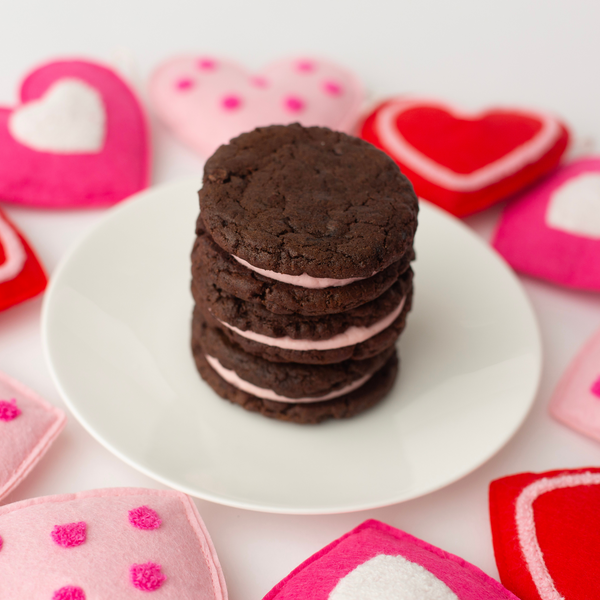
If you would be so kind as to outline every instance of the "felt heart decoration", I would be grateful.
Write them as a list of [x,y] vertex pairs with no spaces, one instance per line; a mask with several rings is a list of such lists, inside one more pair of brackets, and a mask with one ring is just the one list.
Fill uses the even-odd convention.
[[549,407],[550,413],[558,420],[586,435],[600,441],[600,331],[598,331],[583,347],[563,375],[552,397]]
[[111,205],[146,187],[149,179],[149,136],[145,117],[141,105],[132,90],[115,72],[104,66],[83,60],[50,62],[29,74],[22,84],[20,92],[21,104],[13,109],[0,109],[0,200],[47,208],[93,207]]
[[0,507],[0,577],[3,600],[18,600],[38,598],[52,600],[86,600],[99,599],[124,600],[151,597],[175,600],[227,600],[227,595],[222,572],[211,540],[192,500],[180,492],[146,489],[123,488],[95,490],[72,494],[31,499]]
[[495,555],[502,583],[522,600],[589,600],[597,597],[600,589],[600,575],[598,569],[598,550],[600,543],[600,468],[554,471],[539,474],[523,473],[493,481],[490,486],[490,514]]
[[560,168],[534,188],[524,193],[508,205],[502,215],[494,237],[493,244],[500,254],[517,270],[564,286],[595,291],[600,289],[600,158],[584,158]]
[[64,426],[66,419],[64,413],[21,384],[0,372],[0,499],[12,491],[27,475],[49,448]]
[[438,205],[457,216],[463,216],[481,210],[529,185],[554,168],[558,163],[567,146],[569,135],[565,126],[552,116],[542,113],[511,109],[496,109],[477,114],[464,114],[440,102],[401,97],[386,101],[378,106],[367,116],[362,125],[360,135],[390,155],[413,184],[417,195]]
[[44,291],[47,283],[47,278],[41,265],[30,246],[23,236],[0,210],[0,311],[33,297]]
[[303,58],[291,58],[270,64],[260,72],[252,74],[233,62],[221,59],[188,56],[168,60],[154,72],[150,82],[150,96],[157,113],[181,140],[204,156],[209,156],[221,145],[240,134],[260,126],[298,122],[305,126],[324,126],[351,133],[357,121],[364,96],[361,84],[353,74],[335,64],[322,60]]
[[330,544],[309,558],[278,584],[265,596],[264,600],[378,600],[400,599],[407,600],[517,600],[511,593],[476,567],[457,557],[399,530],[374,520],[369,520]]

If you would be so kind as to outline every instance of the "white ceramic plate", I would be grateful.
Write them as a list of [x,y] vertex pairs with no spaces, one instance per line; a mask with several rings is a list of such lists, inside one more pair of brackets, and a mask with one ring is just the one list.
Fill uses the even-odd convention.
[[53,377],[71,411],[94,437],[123,460],[161,482],[195,496],[236,507],[283,513],[330,513],[367,509],[407,500],[445,486],[477,468],[507,442],[525,418],[536,393],[541,367],[540,341],[534,315],[519,282],[498,256],[458,220],[423,202],[416,244],[414,307],[400,345],[401,374],[388,398],[370,411],[346,421],[303,426],[270,420],[219,398],[198,376],[189,349],[191,309],[189,258],[198,208],[195,180],[151,188],[111,211],[103,222],[68,255],[57,270],[46,294],[43,313],[44,344]]

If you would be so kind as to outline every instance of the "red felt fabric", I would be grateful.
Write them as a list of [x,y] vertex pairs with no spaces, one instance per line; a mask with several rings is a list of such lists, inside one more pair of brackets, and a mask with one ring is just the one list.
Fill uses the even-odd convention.
[[[4,220],[17,234],[26,252],[27,258],[20,273],[14,278],[8,281],[0,282],[0,311],[7,309],[19,303],[29,299],[41,293],[45,290],[47,283],[47,277],[41,264],[28,242],[1,210],[0,213],[0,219]],[[0,265],[5,261],[5,255],[0,241]]]
[[[404,138],[416,149],[439,164],[456,173],[468,174],[500,158],[535,135],[540,130],[540,122],[519,113],[506,110],[490,111],[474,119],[458,118],[438,107],[424,105],[418,108],[410,109],[396,118],[396,126]],[[481,210],[527,187],[548,173],[557,166],[568,144],[569,132],[564,125],[560,124],[560,135],[535,162],[530,163],[510,175],[474,191],[458,191],[441,187],[407,165],[387,147],[374,126],[377,113],[393,101],[386,101],[379,105],[365,118],[360,129],[360,137],[389,154],[397,163],[403,172],[411,181],[418,196],[434,203],[455,215],[461,217]]]
[[[600,597],[600,485],[580,485],[550,491],[539,496],[533,503],[536,534],[546,567],[557,591],[566,600],[591,600]],[[515,515],[515,503],[524,488],[536,481],[557,476],[590,472],[600,473],[599,467],[573,470],[562,470],[543,473],[524,473],[507,477],[494,481],[490,485],[490,515],[495,556],[502,583],[522,600],[548,600],[539,593],[526,563],[518,537]]]

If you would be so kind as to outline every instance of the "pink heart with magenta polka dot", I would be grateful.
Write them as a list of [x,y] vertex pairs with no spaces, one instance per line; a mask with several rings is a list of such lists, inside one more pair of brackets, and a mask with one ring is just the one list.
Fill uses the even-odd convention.
[[187,56],[168,60],[154,72],[150,84],[150,96],[157,113],[180,139],[204,156],[209,156],[222,144],[242,133],[260,126],[298,122],[305,126],[317,125],[352,133],[359,117],[364,98],[362,85],[352,73],[335,64],[318,59],[292,58],[272,63],[258,73],[251,74],[234,62],[208,57]]
[[600,442],[600,330],[598,330],[582,347],[563,375],[553,394],[549,406],[550,413],[558,420],[572,428]]
[[168,600],[228,600],[224,579],[211,539],[192,500],[184,494],[175,491],[129,488],[87,490],[79,493],[31,499],[0,507],[0,597],[4,600],[43,599],[48,600],[89,600],[100,599],[123,600],[149,598]]

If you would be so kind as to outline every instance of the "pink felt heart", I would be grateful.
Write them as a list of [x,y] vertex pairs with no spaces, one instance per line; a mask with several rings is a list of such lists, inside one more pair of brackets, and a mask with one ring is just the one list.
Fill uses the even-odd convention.
[[52,62],[37,69],[26,77],[20,91],[21,104],[13,109],[0,109],[0,199],[19,204],[50,208],[93,207],[113,204],[146,187],[149,179],[149,137],[145,116],[138,100],[128,85],[111,69],[88,61],[73,60]]
[[512,267],[519,271],[569,287],[600,291],[600,157],[588,157],[561,167],[535,187],[525,192],[508,205],[504,211],[495,234],[493,245]]
[[179,138],[202,155],[209,156],[222,144],[242,133],[260,126],[298,122],[305,126],[317,125],[352,133],[358,118],[364,95],[361,84],[353,74],[334,64],[323,60],[294,58],[279,61],[271,64],[258,73],[251,74],[235,63],[220,59],[187,56],[168,60],[154,72],[150,84],[150,97],[157,112]]
[[[184,494],[174,491],[130,488],[118,488],[85,491],[80,493],[31,499],[0,507],[0,597],[7,600],[39,599],[56,600],[104,599],[119,600],[138,599],[147,597],[168,600],[227,600],[224,578],[210,537],[192,500]],[[139,514],[156,516],[151,527],[139,526]]]
[[64,426],[66,421],[64,413],[18,382],[0,372],[0,500],[12,491],[27,475],[49,448]]
[[549,407],[550,412],[555,418],[576,430],[595,439],[600,442],[600,331],[597,331],[583,347],[563,375],[552,397]]

